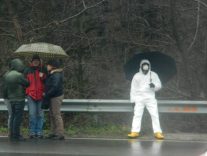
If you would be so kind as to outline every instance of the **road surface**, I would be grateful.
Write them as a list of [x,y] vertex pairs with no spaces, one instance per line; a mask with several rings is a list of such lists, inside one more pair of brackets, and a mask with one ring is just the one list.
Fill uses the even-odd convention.
[[0,155],[5,156],[47,156],[51,155],[58,156],[65,156],[63,155],[72,156],[199,156],[207,151],[207,142],[203,141],[183,141],[167,140],[163,141],[149,140],[139,140],[117,139],[107,139],[89,138],[83,139],[85,138],[68,139],[64,141],[38,140],[27,140],[23,142],[11,142],[6,138],[0,138]]

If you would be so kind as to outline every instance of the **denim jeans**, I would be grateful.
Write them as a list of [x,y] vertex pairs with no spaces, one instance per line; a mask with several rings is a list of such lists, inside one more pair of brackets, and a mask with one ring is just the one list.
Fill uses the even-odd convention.
[[44,120],[44,114],[42,108],[41,110],[42,101],[37,101],[33,100],[30,96],[27,96],[28,103],[29,117],[29,129],[30,135],[40,135],[44,134],[42,132]]
[[10,119],[10,127],[9,125],[10,129],[9,129],[10,131],[10,137],[12,138],[16,138],[20,137],[20,128],[22,121],[24,109],[25,103],[25,101],[10,101],[11,107],[11,111],[12,111]]
[[11,104],[9,100],[8,99],[4,99],[4,104],[6,104],[8,111],[8,129],[10,129],[10,123],[12,111],[11,108]]

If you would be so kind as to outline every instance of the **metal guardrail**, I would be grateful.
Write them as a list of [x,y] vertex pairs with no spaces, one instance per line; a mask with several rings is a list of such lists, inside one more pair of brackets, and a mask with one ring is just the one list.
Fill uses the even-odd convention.
[[[68,112],[133,112],[133,108],[134,104],[132,102],[131,104],[129,100],[111,100],[99,99],[63,99],[63,104],[61,108],[61,111]],[[189,101],[169,100],[159,100],[158,102],[158,106],[159,112],[164,113],[207,113],[207,101]],[[7,109],[3,99],[0,99],[0,111],[6,111]],[[25,107],[25,110],[27,110],[27,107]]]

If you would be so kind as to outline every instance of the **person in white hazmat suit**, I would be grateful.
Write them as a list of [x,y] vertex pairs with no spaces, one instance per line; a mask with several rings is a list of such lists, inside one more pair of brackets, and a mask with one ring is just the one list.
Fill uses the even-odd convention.
[[135,74],[133,78],[131,83],[130,100],[131,102],[135,103],[133,120],[132,125],[131,133],[127,134],[129,138],[134,138],[139,137],[141,128],[141,122],[145,106],[149,112],[151,116],[153,129],[155,138],[160,139],[164,139],[164,135],[162,133],[161,126],[160,128],[159,116],[158,112],[157,101],[155,97],[155,92],[161,89],[161,84],[160,80],[158,76],[155,72],[151,71],[151,65],[149,61],[147,60],[142,60],[140,64],[140,68],[138,73]]

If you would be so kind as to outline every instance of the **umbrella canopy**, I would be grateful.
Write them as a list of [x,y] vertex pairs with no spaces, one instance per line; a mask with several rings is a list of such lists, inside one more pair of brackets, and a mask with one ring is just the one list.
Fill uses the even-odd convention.
[[156,51],[152,52],[149,52],[139,53],[135,55],[124,65],[124,69],[126,77],[126,79],[130,80],[133,78],[134,74],[138,72],[141,60],[146,59],[150,61],[151,65],[151,70],[157,73],[162,83],[165,83],[174,76],[177,72],[175,60],[171,57],[160,52]]
[[15,54],[19,56],[28,56],[32,55],[37,54],[42,57],[57,57],[64,58],[68,56],[63,49],[59,46],[53,44],[45,43],[32,43],[30,44],[24,44],[19,47],[14,53]]

